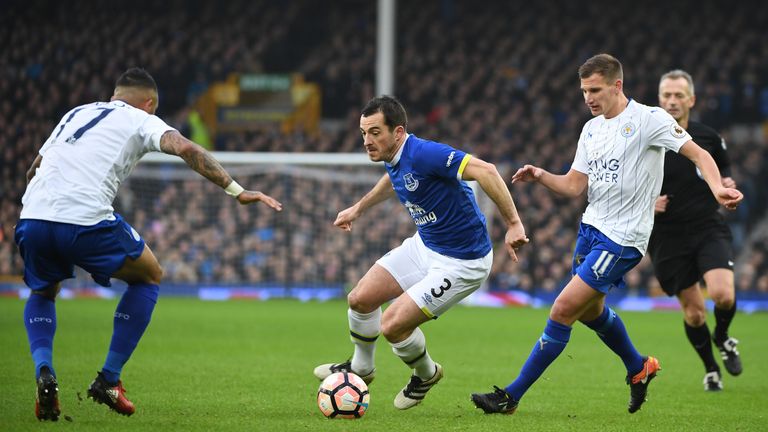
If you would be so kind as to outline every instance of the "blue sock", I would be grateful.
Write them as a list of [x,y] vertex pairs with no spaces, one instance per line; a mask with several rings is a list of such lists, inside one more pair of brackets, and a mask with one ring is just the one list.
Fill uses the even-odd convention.
[[624,325],[620,318],[613,310],[606,306],[600,316],[593,321],[583,323],[593,330],[594,330],[603,342],[614,352],[621,358],[630,376],[634,375],[642,370],[644,361],[633,345],[628,335]]
[[569,340],[571,331],[571,327],[549,319],[542,335],[537,342],[528,358],[523,366],[519,375],[515,381],[504,389],[504,390],[516,400],[519,401],[531,385],[542,375],[545,370],[559,355],[564,349]]
[[40,377],[40,370],[43,366],[47,366],[55,377],[52,357],[53,341],[57,325],[55,305],[55,301],[33,292],[29,297],[26,303],[24,311],[24,320],[31,352],[35,367],[36,378]]
[[127,362],[137,345],[150,321],[152,313],[158,297],[159,287],[153,284],[135,284],[128,287],[116,309],[114,320],[113,333],[109,350],[102,371],[104,377],[110,385],[116,385],[120,377],[123,365]]

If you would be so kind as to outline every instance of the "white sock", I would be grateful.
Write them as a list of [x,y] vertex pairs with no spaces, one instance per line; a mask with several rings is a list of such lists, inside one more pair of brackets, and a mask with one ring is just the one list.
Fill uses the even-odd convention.
[[394,353],[410,367],[414,369],[414,373],[420,378],[427,380],[433,377],[436,371],[436,365],[427,352],[426,347],[425,336],[418,326],[407,339],[397,343],[391,344]]
[[369,373],[375,368],[374,364],[375,342],[379,335],[380,331],[381,315],[382,315],[381,308],[378,308],[372,312],[365,314],[348,309],[348,316],[351,339],[355,347],[351,362],[351,367],[353,371],[365,375]]

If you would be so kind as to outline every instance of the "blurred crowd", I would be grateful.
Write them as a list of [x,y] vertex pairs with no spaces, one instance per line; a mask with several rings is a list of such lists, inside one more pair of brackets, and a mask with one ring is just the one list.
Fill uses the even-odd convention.
[[[768,197],[768,35],[768,5],[718,1],[638,2],[629,1],[557,2],[428,0],[397,3],[396,94],[409,112],[409,132],[463,149],[497,165],[507,179],[523,163],[533,163],[559,173],[569,170],[579,133],[589,114],[582,101],[576,70],[585,59],[598,52],[611,52],[624,63],[626,95],[648,105],[657,104],[658,76],[673,68],[685,68],[696,80],[697,102],[693,117],[719,130],[727,140],[735,179],[747,198],[738,211],[727,214],[737,246],[737,284],[740,291],[768,292],[768,258],[765,213]],[[24,173],[59,118],[74,105],[110,98],[115,78],[131,65],[145,67],[159,83],[161,100],[158,115],[184,131],[187,109],[211,83],[222,80],[231,72],[299,72],[322,88],[323,126],[318,134],[281,133],[278,127],[216,136],[216,151],[362,152],[358,128],[359,110],[375,91],[376,2],[348,0],[277,0],[96,2],[80,0],[60,3],[12,0],[3,2],[0,25],[0,275],[19,275],[22,267],[12,237],[25,185]],[[172,181],[137,174],[124,186],[116,206],[149,242],[173,282],[246,284],[267,283],[305,285],[355,282],[377,257],[415,231],[408,217],[393,200],[366,215],[350,235],[334,231],[331,223],[337,212],[349,205],[375,182],[375,174],[334,170],[344,178],[263,173],[257,169],[240,183],[257,186],[283,201],[286,211],[275,216],[257,207],[241,208],[210,185],[195,179]],[[491,288],[556,291],[569,276],[571,255],[579,218],[587,202],[560,198],[536,186],[516,185],[510,187],[532,242],[521,251],[517,265],[498,247],[490,282]],[[646,260],[629,276],[631,289],[654,292],[655,283]],[[497,246],[504,236],[497,213],[490,212],[492,236]]]
[[354,199],[366,193],[382,174],[380,167],[343,168],[339,167],[314,168],[280,167],[267,168],[261,165],[229,166],[242,184],[256,187],[280,198],[285,205],[284,212],[277,213],[263,206],[242,206],[183,165],[160,166],[143,163],[125,185],[117,204],[118,210],[142,235],[161,259],[169,281],[198,284],[254,285],[304,287],[346,285],[357,281],[374,261],[414,232],[410,218],[396,201],[390,200],[366,213],[365,220],[356,223],[351,233],[343,232],[332,225],[338,211],[352,204]]

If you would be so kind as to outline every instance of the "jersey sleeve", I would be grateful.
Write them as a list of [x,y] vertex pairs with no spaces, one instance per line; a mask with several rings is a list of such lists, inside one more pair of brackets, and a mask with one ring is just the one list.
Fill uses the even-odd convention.
[[50,135],[46,140],[38,152],[42,157],[53,142],[54,142],[57,136],[61,131],[67,121],[65,119],[71,119],[72,115],[79,109],[72,109],[63,116],[55,127]]
[[54,139],[56,131],[60,126],[57,126],[57,127],[44,143],[38,152],[40,156],[44,156],[45,153],[50,146]]
[[645,135],[648,137],[647,142],[647,146],[660,147],[676,152],[679,152],[680,147],[688,141],[692,139],[689,133],[680,126],[671,115],[661,108],[656,107],[650,111],[645,127]]
[[160,146],[160,140],[163,134],[168,131],[175,131],[176,129],[170,126],[158,117],[154,115],[149,115],[143,122],[140,128],[140,132],[143,139],[143,148],[145,152],[154,151],[161,151]]
[[588,122],[584,127],[580,136],[579,139],[575,156],[571,168],[572,169],[585,174],[588,174],[588,159],[586,153],[584,142],[584,137],[586,133],[587,127],[589,124]]
[[418,156],[418,166],[423,167],[424,173],[438,177],[462,179],[463,172],[472,156],[460,150],[454,148],[445,144],[434,142],[425,142],[421,150],[416,153]]

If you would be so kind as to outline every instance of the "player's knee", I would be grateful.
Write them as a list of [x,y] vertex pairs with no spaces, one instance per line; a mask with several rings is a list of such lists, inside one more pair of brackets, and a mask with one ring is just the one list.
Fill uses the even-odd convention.
[[32,291],[32,294],[38,295],[54,302],[56,298],[61,289],[61,283],[56,283],[40,290],[36,290]]
[[560,302],[556,301],[553,305],[550,312],[550,319],[560,323],[568,324],[570,325],[578,319],[575,315],[574,308],[570,305],[564,302]]
[[706,310],[702,308],[696,307],[689,307],[684,309],[684,318],[687,324],[692,327],[700,327],[706,323]]
[[354,289],[348,294],[347,299],[349,307],[356,312],[361,313],[369,313],[373,311],[379,307],[379,305],[374,305],[372,301],[365,296],[364,293],[357,289]]
[[723,290],[715,291],[711,290],[709,294],[716,306],[720,309],[728,309],[732,308],[735,300],[735,296],[733,290],[732,289],[728,290]]
[[399,342],[405,339],[404,335],[407,330],[396,320],[391,317],[383,316],[381,324],[381,333],[390,343],[394,343]]
[[147,282],[152,284],[159,285],[164,277],[165,272],[163,268],[159,263],[155,262],[151,267],[147,275],[149,280]]

